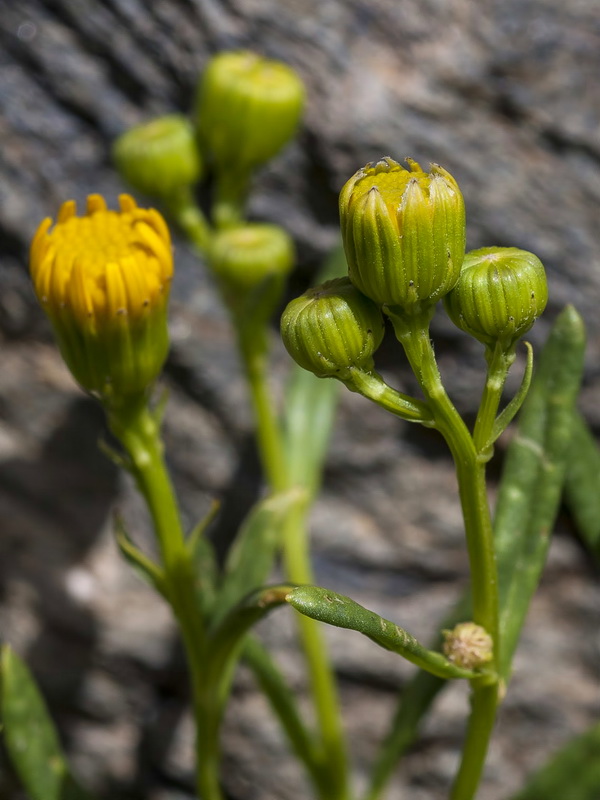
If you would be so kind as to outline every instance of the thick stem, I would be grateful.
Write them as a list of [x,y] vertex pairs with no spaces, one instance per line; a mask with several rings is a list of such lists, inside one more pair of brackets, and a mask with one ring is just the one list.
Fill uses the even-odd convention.
[[218,778],[218,729],[210,724],[207,729],[204,671],[206,640],[204,623],[196,600],[194,567],[186,545],[174,491],[165,464],[157,421],[149,410],[144,396],[126,405],[108,410],[109,423],[112,431],[121,442],[130,458],[130,469],[150,511],[159,545],[167,595],[180,628],[191,677],[193,705],[197,728],[197,782],[199,795],[204,800],[223,800]]
[[[450,400],[443,386],[435,358],[429,334],[430,312],[412,316],[390,313],[397,337],[403,346],[409,361],[433,413],[435,425],[447,441],[455,462],[470,565],[473,606],[473,619],[489,633],[494,643],[494,668],[497,664],[499,645],[498,596],[497,575],[492,527],[485,482],[485,466],[463,421]],[[472,681],[472,706],[461,766],[451,800],[471,800],[479,783],[494,722],[497,699],[497,685],[490,687]]]
[[[348,800],[348,763],[336,686],[325,642],[319,623],[298,614],[299,633],[307,665],[320,733],[324,768],[322,772],[321,800]],[[291,488],[281,432],[268,388],[264,354],[260,346],[253,349],[241,341],[241,350],[243,354],[257,422],[257,434],[263,467],[272,491],[280,491]],[[287,578],[291,583],[312,584],[314,580],[310,560],[305,508],[295,503],[284,523],[282,543],[284,564]]]

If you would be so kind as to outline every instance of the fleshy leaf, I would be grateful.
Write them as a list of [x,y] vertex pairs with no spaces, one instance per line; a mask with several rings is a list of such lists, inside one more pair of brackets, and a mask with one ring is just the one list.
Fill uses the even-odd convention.
[[349,598],[321,587],[309,586],[300,586],[290,591],[285,600],[301,613],[311,618],[339,627],[354,630],[366,636],[383,648],[397,653],[418,666],[437,676],[449,679],[460,678],[472,679],[481,676],[481,673],[461,668],[453,664],[440,653],[428,650],[409,633],[394,623],[365,608]]

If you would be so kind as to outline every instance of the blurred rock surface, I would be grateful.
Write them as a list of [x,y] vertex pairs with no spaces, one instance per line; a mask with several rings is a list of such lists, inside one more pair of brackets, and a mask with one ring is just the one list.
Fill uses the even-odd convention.
[[[51,344],[50,331],[33,299],[26,272],[27,244],[40,219],[55,214],[61,201],[99,191],[112,201],[124,188],[110,165],[110,142],[124,128],[157,114],[190,109],[196,77],[210,55],[223,48],[250,47],[293,64],[308,84],[309,106],[299,140],[257,178],[251,214],[286,226],[297,242],[300,263],[293,289],[303,288],[337,238],[337,194],[344,180],[365,162],[387,154],[441,163],[457,177],[467,201],[469,246],[515,245],[538,253],[549,271],[550,308],[531,335],[540,344],[558,310],[568,301],[580,308],[590,329],[583,407],[593,425],[600,429],[600,233],[600,11],[595,0],[478,2],[463,0],[234,0],[0,0],[0,496],[0,630],[36,670],[81,778],[102,797],[159,800],[191,798],[192,728],[186,710],[185,671],[168,612],[119,560],[111,538],[111,511],[118,506],[141,541],[150,542],[145,511],[130,485],[96,449],[104,433],[102,415],[75,387]],[[359,397],[344,393],[326,470],[324,490],[312,516],[317,579],[427,637],[463,585],[467,570],[452,467],[436,435],[398,424]],[[189,248],[176,238],[177,266],[172,317],[173,349],[166,376],[171,396],[166,432],[170,463],[189,526],[216,495],[233,503],[217,532],[225,540],[261,490],[246,398],[227,318],[219,308],[214,288]],[[554,749],[599,716],[597,629],[600,621],[598,579],[564,521],[554,542],[542,588],[534,602],[491,753],[482,794],[487,800],[505,799]],[[231,800],[295,800],[306,795],[302,778],[250,676],[242,668],[224,729],[224,775]],[[391,713],[396,690],[412,672],[408,666],[354,634],[329,631],[358,785],[364,785],[366,770]],[[420,740],[400,767],[389,797],[441,800],[456,765],[468,699],[458,685],[439,697]],[[433,326],[442,370],[460,410],[473,415],[482,379],[480,350],[439,316]],[[261,629],[302,698],[307,678],[296,652],[291,615],[280,610]],[[392,342],[385,342],[379,366],[397,386],[412,384]],[[280,392],[288,362],[274,333],[274,383]],[[0,793],[11,800],[22,797],[6,777],[0,779]]]

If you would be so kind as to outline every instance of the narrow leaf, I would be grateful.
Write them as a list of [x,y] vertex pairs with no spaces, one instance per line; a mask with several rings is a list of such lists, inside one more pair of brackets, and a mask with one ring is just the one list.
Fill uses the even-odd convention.
[[290,589],[290,585],[279,585],[258,589],[250,594],[228,612],[218,627],[211,634],[210,659],[206,666],[205,680],[207,685],[220,686],[224,698],[228,691],[228,680],[222,677],[229,674],[237,656],[238,648],[249,629],[273,609],[283,604]]
[[88,800],[89,796],[77,784],[71,775],[56,732],[44,701],[28,668],[9,646],[3,646],[0,655],[0,718],[2,722],[5,745],[11,761],[21,781],[31,800]]
[[596,723],[593,727],[580,736],[572,740],[553,757],[551,761],[532,777],[522,791],[513,796],[512,800],[594,800],[600,799],[600,723]]
[[115,539],[120,551],[126,560],[143,580],[158,591],[164,597],[166,597],[166,587],[163,573],[160,567],[134,545],[125,528],[124,522],[120,515],[115,514],[114,521],[114,525]]
[[576,411],[573,422],[572,438],[568,461],[565,488],[566,501],[582,539],[591,552],[600,560],[600,450],[594,437],[583,417]]
[[278,666],[264,646],[256,637],[249,635],[244,641],[242,658],[252,671],[262,691],[268,700],[280,722],[292,748],[300,760],[306,767],[317,788],[320,784],[321,763],[314,739],[300,716],[295,694],[291,690]]
[[187,546],[194,564],[196,591],[199,604],[205,618],[210,618],[216,599],[219,574],[215,551],[213,545],[206,535],[207,529],[218,513],[220,506],[218,502],[213,502],[207,514],[193,529],[187,539]]
[[270,574],[280,541],[282,527],[289,510],[296,504],[305,502],[305,493],[297,488],[271,496],[257,505],[244,524],[228,554],[223,581],[214,602],[211,623],[212,628],[216,627],[236,604],[252,591],[264,584]]
[[409,633],[392,622],[365,608],[349,598],[321,587],[301,586],[290,591],[286,598],[287,602],[305,616],[339,627],[354,630],[366,636],[383,648],[397,653],[409,661],[439,677],[450,679],[459,678],[472,679],[478,677],[480,673],[458,667],[447,659],[440,653],[428,650]]
[[496,545],[499,567],[500,625],[500,675],[508,680],[512,659],[531,599],[539,581],[549,546],[550,536],[558,510],[563,487],[572,433],[573,413],[582,375],[585,334],[583,322],[573,307],[568,306],[557,319],[540,359],[538,369],[520,417],[518,431],[508,450],[498,497],[495,519]]
[[533,349],[530,343],[524,342],[527,349],[527,361],[523,377],[518,391],[499,415],[496,419],[493,428],[491,440],[487,443],[486,448],[491,447],[512,421],[522,406],[530,387],[533,371]]

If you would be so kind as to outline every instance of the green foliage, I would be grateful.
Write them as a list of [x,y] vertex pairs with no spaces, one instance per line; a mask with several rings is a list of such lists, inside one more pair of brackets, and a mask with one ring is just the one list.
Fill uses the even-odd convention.
[[301,613],[311,618],[339,627],[353,630],[363,634],[380,646],[396,653],[425,670],[439,677],[450,679],[457,678],[474,679],[479,673],[456,666],[439,653],[429,650],[422,645],[409,633],[394,623],[369,610],[347,597],[320,587],[302,586],[291,590],[285,600]]
[[4,645],[0,655],[0,718],[3,728],[4,741],[13,766],[29,796],[30,800],[90,800],[89,795],[82,790],[72,777],[55,728],[50,718],[47,708],[33,677],[25,664],[8,645]]
[[511,800],[597,800],[600,796],[600,723],[596,723],[586,732],[572,740],[530,779],[522,791],[513,796]]
[[507,454],[495,515],[496,544],[499,570],[502,646],[499,673],[505,678],[509,677],[512,658],[531,598],[538,584],[549,547],[550,537],[561,499],[571,443],[573,414],[582,376],[585,336],[583,321],[574,308],[569,306],[558,317],[539,361],[538,369],[520,416],[518,432]]
[[575,412],[571,433],[572,438],[567,469],[565,491],[566,501],[583,541],[599,563],[600,561],[600,449],[589,427],[579,412]]

